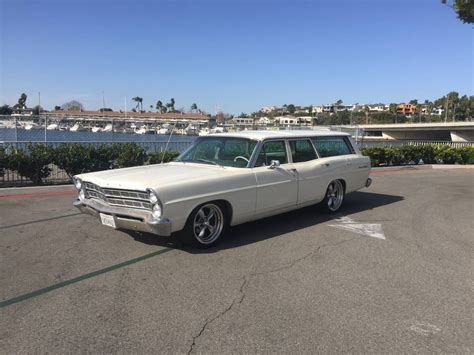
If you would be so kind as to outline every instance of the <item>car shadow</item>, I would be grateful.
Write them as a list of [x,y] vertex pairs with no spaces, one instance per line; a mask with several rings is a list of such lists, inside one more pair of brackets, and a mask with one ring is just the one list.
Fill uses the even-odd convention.
[[205,249],[198,249],[189,247],[180,243],[176,236],[166,237],[161,237],[151,234],[132,231],[125,231],[137,241],[150,245],[155,245],[183,250],[192,253],[211,253],[226,249],[235,248],[245,245],[251,244],[313,226],[343,216],[348,217],[353,214],[360,212],[377,208],[404,200],[402,196],[391,195],[367,192],[354,192],[345,196],[344,204],[339,213],[335,214],[329,214],[324,212],[320,204],[303,208],[289,212],[247,223],[229,228],[221,241],[216,246]]

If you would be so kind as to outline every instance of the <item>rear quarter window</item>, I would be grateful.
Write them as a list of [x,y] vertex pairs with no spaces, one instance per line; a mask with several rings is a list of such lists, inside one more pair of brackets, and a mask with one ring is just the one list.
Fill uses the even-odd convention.
[[343,155],[354,154],[354,151],[350,143],[346,137],[318,137],[312,139],[314,145],[318,153],[321,158],[327,157],[338,156]]

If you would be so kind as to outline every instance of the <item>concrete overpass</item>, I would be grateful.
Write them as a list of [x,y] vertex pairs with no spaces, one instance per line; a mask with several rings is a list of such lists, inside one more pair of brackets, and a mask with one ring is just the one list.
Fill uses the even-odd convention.
[[365,134],[364,139],[405,140],[420,140],[441,141],[464,142],[474,142],[474,122],[451,122],[449,123],[419,123],[397,124],[382,124],[360,125],[359,128],[364,130]]

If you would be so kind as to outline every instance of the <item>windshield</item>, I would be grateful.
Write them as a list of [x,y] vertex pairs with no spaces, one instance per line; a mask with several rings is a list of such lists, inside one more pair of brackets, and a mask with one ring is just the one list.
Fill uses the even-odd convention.
[[246,168],[257,142],[249,139],[230,137],[201,137],[196,140],[192,146],[176,158],[176,161],[185,162],[189,162],[241,168]]

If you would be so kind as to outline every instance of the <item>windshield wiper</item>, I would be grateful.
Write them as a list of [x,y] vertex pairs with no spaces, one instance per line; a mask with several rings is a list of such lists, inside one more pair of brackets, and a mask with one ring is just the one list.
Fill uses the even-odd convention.
[[196,161],[201,161],[207,163],[208,163],[219,166],[219,164],[217,162],[209,160],[203,159],[196,159]]

